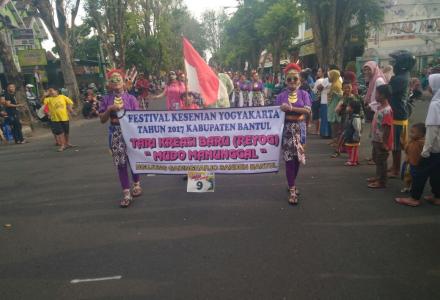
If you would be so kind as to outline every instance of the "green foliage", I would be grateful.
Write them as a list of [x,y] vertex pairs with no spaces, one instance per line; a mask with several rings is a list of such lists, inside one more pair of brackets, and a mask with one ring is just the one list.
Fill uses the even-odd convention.
[[[127,67],[135,65],[139,70],[157,74],[161,71],[183,68],[182,45],[182,36],[187,37],[202,55],[207,48],[207,43],[204,37],[202,25],[192,16],[181,0],[127,0],[127,5],[124,9],[124,28],[122,33],[125,44],[125,62]],[[117,34],[119,27],[112,16],[116,14],[114,4],[122,2],[111,0],[86,0],[88,9],[88,20],[97,27],[96,20],[99,22],[104,31],[116,33],[115,50],[119,49],[121,45]],[[108,45],[103,51],[107,51],[113,47]]]
[[275,53],[278,57],[281,52],[288,50],[291,43],[292,38],[297,35],[298,25],[302,18],[301,9],[294,0],[245,0],[240,2],[238,9],[232,17],[225,22],[224,29],[224,33],[221,40],[221,48],[216,55],[216,59],[220,61],[222,65],[236,69],[242,69],[247,60],[250,64],[250,68],[257,68],[260,54],[265,48]]

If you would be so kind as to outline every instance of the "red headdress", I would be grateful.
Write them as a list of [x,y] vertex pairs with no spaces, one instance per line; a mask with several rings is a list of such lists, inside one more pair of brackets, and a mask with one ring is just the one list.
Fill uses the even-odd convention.
[[298,73],[301,72],[302,69],[301,68],[298,64],[294,63],[291,63],[287,65],[284,71],[286,75],[291,72],[293,71],[297,71]]
[[123,70],[119,69],[110,69],[112,70],[108,70],[106,74],[106,77],[109,78],[114,74],[117,73],[121,75],[124,80],[125,78],[125,72]]

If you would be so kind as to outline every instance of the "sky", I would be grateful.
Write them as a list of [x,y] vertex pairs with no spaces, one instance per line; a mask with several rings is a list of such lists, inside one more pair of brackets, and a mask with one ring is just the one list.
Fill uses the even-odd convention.
[[[222,10],[226,7],[233,7],[237,6],[237,0],[184,0],[184,2],[187,6],[189,10],[195,17],[199,18],[205,10],[210,9],[218,10]],[[55,45],[52,39],[43,42],[43,47],[47,50],[51,50]],[[78,16],[79,20],[84,13],[83,10],[80,10]],[[234,10],[229,8],[230,9],[226,9],[226,12],[231,12]]]

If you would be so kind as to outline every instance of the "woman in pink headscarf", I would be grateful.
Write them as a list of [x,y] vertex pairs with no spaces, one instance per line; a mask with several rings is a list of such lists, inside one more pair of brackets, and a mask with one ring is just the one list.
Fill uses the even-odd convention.
[[365,80],[368,82],[368,88],[367,93],[364,99],[365,105],[369,107],[372,111],[376,111],[379,105],[376,101],[376,88],[387,83],[387,81],[383,73],[375,61],[369,61],[364,64],[363,68],[362,68]]

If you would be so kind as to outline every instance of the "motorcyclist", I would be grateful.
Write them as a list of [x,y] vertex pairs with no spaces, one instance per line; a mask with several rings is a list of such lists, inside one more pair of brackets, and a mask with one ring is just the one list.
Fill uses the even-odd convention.
[[41,105],[38,99],[33,91],[34,85],[30,84],[27,84],[26,87],[26,98],[33,115],[35,116],[36,115],[36,111],[41,107]]

